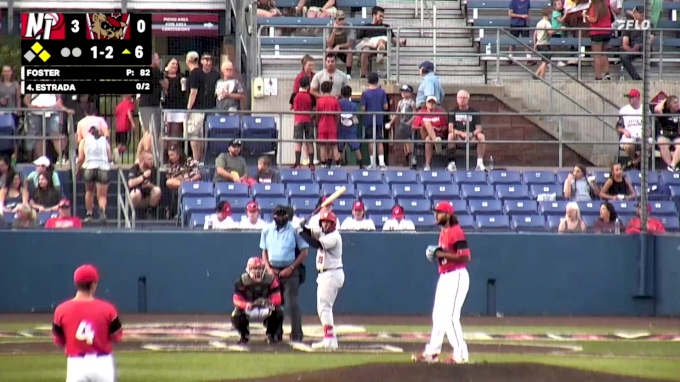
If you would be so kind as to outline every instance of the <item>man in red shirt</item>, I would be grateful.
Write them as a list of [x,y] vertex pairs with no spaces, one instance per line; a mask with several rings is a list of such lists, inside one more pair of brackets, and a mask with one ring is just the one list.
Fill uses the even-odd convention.
[[303,142],[306,142],[307,152],[310,160],[309,165],[310,169],[314,172],[314,150],[312,142],[315,139],[313,118],[311,112],[315,104],[314,98],[309,92],[311,81],[308,77],[302,77],[299,82],[300,86],[298,93],[295,96],[293,102],[293,110],[296,112],[302,112],[305,114],[295,114],[294,119],[294,125],[295,153],[295,162],[293,168],[299,168],[300,166]]
[[117,146],[117,151],[121,154],[125,151],[130,143],[130,133],[136,126],[136,122],[134,116],[135,108],[135,104],[130,93],[122,96],[120,103],[116,107],[114,114],[116,120],[115,135],[115,142]]
[[122,340],[122,326],[115,307],[108,302],[94,297],[99,277],[97,269],[92,265],[87,264],[76,268],[74,275],[74,281],[77,291],[75,297],[60,304],[55,310],[52,331],[54,343],[60,347],[64,347],[67,358],[67,381],[115,382],[115,367],[112,355],[112,343],[116,343]]
[[[647,227],[647,231],[652,234],[665,234],[666,230],[663,224],[660,220],[651,217],[652,208],[648,203],[647,208],[648,212]],[[625,231],[627,235],[628,234],[639,234],[642,232],[641,211],[641,204],[638,203],[637,207],[636,216],[629,221]]]
[[439,202],[434,209],[436,222],[442,228],[437,246],[431,245],[426,249],[426,256],[429,260],[438,264],[439,279],[437,284],[433,312],[433,325],[430,342],[426,345],[425,352],[413,355],[413,361],[430,363],[438,362],[442,348],[442,344],[445,334],[453,348],[453,355],[445,362],[452,363],[467,363],[469,359],[468,349],[465,341],[460,319],[462,307],[468,293],[470,280],[466,267],[470,260],[470,253],[464,232],[460,227],[452,205],[447,202]]
[[425,165],[424,170],[429,172],[433,155],[433,148],[438,154],[442,149],[442,145],[438,143],[444,140],[453,141],[455,138],[454,132],[448,130],[448,121],[446,113],[437,106],[438,102],[437,97],[433,96],[428,96],[426,100],[426,107],[420,110],[412,125],[412,130],[419,130],[421,138],[427,142],[434,142],[438,144],[428,143],[425,144]]
[[318,127],[318,134],[317,139],[318,143],[322,145],[320,152],[320,159],[324,168],[329,168],[334,158],[336,166],[340,167],[340,155],[336,141],[338,138],[338,126],[341,108],[338,99],[331,94],[333,84],[329,81],[324,81],[320,86],[322,97],[317,99],[316,109],[319,114]]
[[70,200],[66,199],[62,199],[58,204],[58,210],[59,216],[48,219],[45,225],[45,229],[82,229],[82,222],[79,217],[75,217],[71,215],[71,204]]

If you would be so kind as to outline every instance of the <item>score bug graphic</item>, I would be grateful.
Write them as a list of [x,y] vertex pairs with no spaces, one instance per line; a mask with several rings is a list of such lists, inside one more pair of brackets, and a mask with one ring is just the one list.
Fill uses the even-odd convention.
[[64,14],[60,13],[23,13],[21,16],[21,36],[22,40],[66,40],[66,22]]
[[130,14],[120,13],[88,13],[86,19],[88,24],[87,33],[87,39],[92,40],[130,40],[131,33],[130,28],[131,19]]

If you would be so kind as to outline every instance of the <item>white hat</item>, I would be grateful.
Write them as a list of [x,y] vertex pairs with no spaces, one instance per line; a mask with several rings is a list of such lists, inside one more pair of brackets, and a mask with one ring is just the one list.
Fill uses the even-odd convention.
[[353,114],[341,114],[341,123],[343,126],[350,127],[354,125],[353,118]]
[[435,100],[433,101],[438,102],[438,100],[436,96],[432,95],[431,95],[426,98],[426,102],[428,102],[432,100]]
[[32,163],[36,165],[37,166],[43,166],[48,167],[52,164],[51,163],[50,159],[45,156],[41,156]]

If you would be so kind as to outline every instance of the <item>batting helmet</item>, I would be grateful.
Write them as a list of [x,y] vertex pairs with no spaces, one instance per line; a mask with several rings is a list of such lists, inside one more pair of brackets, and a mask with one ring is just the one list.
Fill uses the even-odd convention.
[[251,257],[247,263],[246,271],[253,280],[257,281],[261,280],[264,276],[266,271],[266,267],[264,262],[261,258],[257,257]]
[[329,229],[324,230],[324,233],[328,233],[332,232],[336,229],[337,221],[337,216],[331,211],[326,211],[321,213],[319,219],[319,223],[323,231],[323,222],[329,222],[330,224],[328,228]]

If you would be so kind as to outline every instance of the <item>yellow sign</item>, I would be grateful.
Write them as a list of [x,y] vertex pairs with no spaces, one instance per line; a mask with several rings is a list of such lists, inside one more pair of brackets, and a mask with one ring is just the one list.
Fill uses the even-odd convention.
[[127,49],[126,49],[121,53],[124,54],[131,54],[131,52]]

